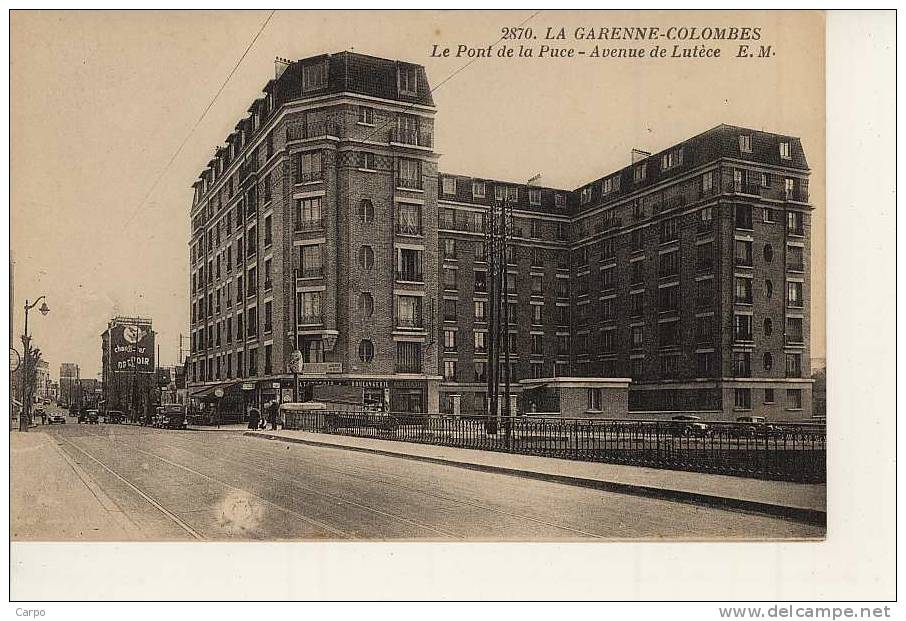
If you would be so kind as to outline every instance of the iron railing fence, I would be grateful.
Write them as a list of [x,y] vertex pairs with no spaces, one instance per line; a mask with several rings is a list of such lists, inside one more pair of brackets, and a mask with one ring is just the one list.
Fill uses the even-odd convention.
[[826,482],[826,425],[812,423],[750,424],[745,423],[653,420],[569,419],[557,417],[518,416],[495,419],[404,413],[392,414],[332,410],[313,412],[286,413],[286,428],[315,432],[571,459],[799,482]]

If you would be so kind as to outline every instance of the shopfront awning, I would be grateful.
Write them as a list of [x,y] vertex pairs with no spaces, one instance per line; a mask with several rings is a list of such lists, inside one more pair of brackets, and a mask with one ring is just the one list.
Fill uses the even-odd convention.
[[216,399],[215,391],[218,389],[222,389],[225,394],[242,382],[239,381],[233,381],[229,382],[225,382],[198,387],[191,387],[189,391],[189,397],[193,399],[204,400],[211,400]]

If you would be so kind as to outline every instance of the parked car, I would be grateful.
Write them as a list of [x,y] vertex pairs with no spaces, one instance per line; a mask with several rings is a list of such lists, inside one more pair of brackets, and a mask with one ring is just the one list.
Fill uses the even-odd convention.
[[78,420],[79,424],[83,423],[90,424],[98,424],[99,420],[99,414],[97,410],[82,410],[79,415]]
[[741,423],[742,425],[732,427],[730,433],[731,437],[782,437],[784,433],[783,427],[773,424],[767,424],[764,416],[742,416],[737,418],[737,423]]
[[122,411],[113,410],[109,410],[100,414],[101,422],[113,424],[120,424],[124,421],[125,417]]
[[48,424],[54,424],[56,423],[61,424],[65,424],[66,420],[64,414],[57,412],[53,412],[48,416],[47,420]]
[[174,429],[187,429],[186,409],[184,405],[176,404],[168,405],[157,407],[153,418],[152,425],[159,428]]
[[678,415],[671,418],[670,431],[673,436],[687,436],[702,437],[707,436],[710,432],[710,426],[704,423],[700,422],[700,417],[692,415]]

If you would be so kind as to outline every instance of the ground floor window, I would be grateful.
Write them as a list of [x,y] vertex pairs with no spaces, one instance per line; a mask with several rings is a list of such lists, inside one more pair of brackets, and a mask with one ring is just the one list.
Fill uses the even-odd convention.
[[392,410],[395,412],[418,413],[425,412],[424,403],[424,391],[421,389],[394,389],[392,396]]
[[735,390],[734,407],[740,409],[751,409],[751,389],[747,388],[736,388]]
[[794,410],[798,410],[802,409],[802,393],[801,389],[787,389],[787,409]]

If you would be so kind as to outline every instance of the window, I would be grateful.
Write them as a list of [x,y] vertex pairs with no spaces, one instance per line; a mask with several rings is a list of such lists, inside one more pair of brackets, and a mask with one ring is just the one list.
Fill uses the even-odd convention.
[[700,352],[696,354],[696,372],[699,377],[707,377],[712,376],[715,368],[714,361],[714,352]]
[[444,258],[455,259],[457,255],[456,252],[456,240],[451,238],[442,240],[444,244],[443,249],[443,254]]
[[683,165],[684,148],[679,148],[670,151],[662,155],[661,160],[661,169],[666,170]]
[[771,184],[771,177],[769,173],[763,172],[760,175],[760,185],[765,188],[769,188]]
[[802,393],[801,389],[788,389],[786,392],[787,402],[786,407],[790,410],[802,410]]
[[661,277],[679,274],[679,251],[671,251],[659,255],[659,274]]
[[320,151],[302,152],[297,157],[297,174],[296,183],[307,183],[316,181],[320,181],[323,177],[322,154]]
[[764,404],[771,404],[775,403],[775,392],[773,388],[766,388],[764,391]]
[[715,187],[714,182],[715,173],[712,171],[703,174],[701,179],[702,179],[702,194],[708,194],[712,193]]
[[795,198],[795,179],[791,178],[784,178],[784,190],[786,199],[791,199]]
[[799,308],[803,307],[803,282],[787,282],[787,305],[790,307]]
[[739,149],[741,153],[752,153],[752,144],[751,135],[739,135]]
[[752,329],[752,315],[736,314],[734,317],[733,327],[734,339],[737,342],[750,342],[753,340]]
[[358,215],[360,222],[367,223],[374,221],[374,209],[373,202],[369,199],[366,198],[361,200],[358,207]]
[[642,250],[644,245],[644,229],[636,229],[630,232],[630,242],[631,250],[635,251]]
[[737,240],[735,242],[735,262],[737,266],[743,266],[752,267],[752,241],[746,240]]
[[272,218],[269,214],[264,220],[264,244],[265,248],[271,246],[273,242]]
[[672,322],[662,323],[658,325],[658,337],[660,347],[672,347],[678,345],[680,331],[679,326],[679,322],[673,321]]
[[803,342],[803,319],[798,317],[788,317],[786,320],[786,343],[794,343],[798,344]]
[[323,276],[323,261],[321,245],[316,244],[299,246],[299,276],[302,278],[318,278]]
[[591,186],[582,188],[580,195],[580,204],[585,205],[591,201],[592,191]]
[[365,125],[374,125],[374,109],[370,107],[364,106],[359,106],[359,111],[358,122]]
[[474,332],[474,351],[477,353],[487,353],[487,332]]
[[603,180],[602,185],[602,193],[607,194],[616,191],[620,189],[620,176],[613,176]]
[[370,152],[361,152],[359,155],[359,167],[364,170],[372,171],[376,170],[376,161],[375,154]]
[[399,167],[398,186],[402,188],[415,189],[421,189],[422,184],[421,161],[401,158],[399,160]]
[[637,164],[633,169],[633,178],[634,182],[638,183],[645,180],[647,175],[647,163]]
[[303,357],[303,362],[308,363],[318,363],[323,362],[323,343],[320,336],[303,336],[301,350]]
[[733,365],[734,375],[737,377],[751,377],[751,371],[750,352],[733,352]]
[[542,232],[543,228],[541,220],[532,220],[531,223],[530,234],[532,238],[538,239],[542,237]]
[[763,356],[763,367],[765,371],[770,371],[773,366],[773,355],[769,352],[765,352]]
[[802,373],[802,355],[798,353],[786,353],[786,367],[785,371],[787,377],[801,377]]
[[763,331],[765,336],[771,336],[773,331],[773,321],[769,318],[765,318],[763,324]]
[[443,305],[444,313],[443,317],[445,321],[455,321],[457,317],[457,300],[453,299],[443,299]]
[[714,262],[713,242],[708,242],[706,243],[697,245],[696,250],[696,268],[698,272],[708,272],[712,270]]
[[419,373],[422,369],[421,343],[415,342],[401,341],[397,343],[397,363],[396,368],[397,372],[410,373]]
[[443,268],[443,285],[446,290],[457,290],[457,270],[448,268]]
[[747,410],[751,409],[751,389],[747,388],[736,388],[734,391],[734,407],[737,409]]
[[[254,258],[250,255],[254,255],[257,251],[257,227],[253,225],[253,226],[249,228],[246,237],[246,254],[249,259]],[[209,273],[211,273],[211,263],[209,260]]]
[[257,376],[257,348],[250,348],[248,352],[248,376]]
[[264,329],[265,333],[272,332],[273,328],[273,303],[269,301],[265,303],[264,312]]
[[558,193],[559,194],[555,194],[555,206],[560,207],[562,207],[566,205],[566,196]]
[[397,279],[402,281],[415,282],[423,282],[422,261],[422,250],[403,248],[399,248],[397,256]]
[[763,209],[763,219],[764,223],[772,223],[776,222],[774,211],[772,208],[767,208],[767,207]]
[[518,201],[518,187],[506,187],[506,202],[514,202]]
[[751,205],[747,205],[737,204],[735,211],[735,224],[737,229],[749,230],[753,230],[753,211]]
[[541,205],[541,190],[536,188],[529,188],[528,193],[529,203],[532,205]]
[[703,317],[696,317],[696,342],[701,343],[713,343],[713,328],[714,322],[712,316],[705,316]]
[[630,315],[635,317],[636,316],[641,316],[643,313],[644,292],[638,292],[630,294]]
[[616,348],[616,331],[611,329],[600,331],[600,346],[602,351],[608,353],[614,352]]
[[456,179],[449,177],[444,177],[442,180],[442,190],[443,194],[452,195],[456,195]]
[[474,301],[474,317],[475,321],[480,321],[482,322],[486,320],[486,305],[485,301],[477,300],[479,301]]
[[672,355],[664,355],[660,356],[660,376],[663,378],[675,378],[678,372],[678,368],[679,356],[674,354]]
[[679,218],[670,218],[661,222],[660,241],[663,243],[673,241],[679,238]]
[[787,227],[788,233],[792,235],[801,236],[804,234],[803,219],[802,213],[794,211],[787,211]]
[[321,307],[321,291],[315,291],[313,292],[301,292],[297,293],[297,302],[298,324],[316,324],[321,323],[322,308]]
[[533,379],[537,379],[543,376],[543,362],[531,362],[530,364],[531,376]]
[[410,65],[402,65],[398,67],[398,89],[401,94],[416,95],[418,91],[418,67]]
[[486,186],[484,182],[476,181],[472,181],[472,192],[473,198],[484,198],[486,195]]
[[457,362],[454,360],[446,360],[443,362],[444,366],[444,379],[450,381],[455,381],[457,376]]
[[790,142],[780,142],[779,145],[779,154],[781,159],[791,159],[790,146]]
[[800,246],[787,246],[787,269],[791,271],[796,271],[800,272],[804,271],[804,249]]
[[444,351],[457,351],[457,336],[458,332],[454,329],[445,329],[444,332]]
[[368,292],[362,292],[359,297],[359,309],[363,317],[367,318],[372,316],[374,311],[374,302],[372,294]]
[[316,90],[326,87],[327,83],[328,66],[326,61],[311,65],[303,66],[302,77],[302,92]]
[[735,302],[742,304],[753,304],[753,296],[752,279],[737,277],[735,280]]
[[485,362],[474,362],[474,380],[477,382],[482,382],[487,380],[487,370]]
[[678,310],[679,304],[679,286],[671,286],[669,287],[663,287],[658,290],[658,304],[660,312],[669,312]]
[[360,268],[368,270],[372,268],[374,264],[374,252],[371,246],[361,246],[358,253],[358,261]]
[[374,357],[374,345],[372,341],[365,339],[360,341],[358,353],[360,362],[368,363],[372,361]]
[[698,214],[699,216],[698,225],[699,230],[710,230],[713,225],[713,207],[706,207],[699,210]]
[[421,235],[421,206],[417,204],[407,203],[398,203],[397,211],[398,213],[397,232],[404,235]]
[[544,265],[544,252],[542,248],[536,246],[532,248],[531,257],[531,266],[535,267],[539,267]]
[[613,297],[608,299],[601,300],[600,313],[601,319],[605,321],[609,321],[614,319],[614,301]]
[[602,390],[599,388],[589,388],[587,391],[587,410],[592,411],[601,411],[602,395]]
[[602,290],[607,291],[613,290],[616,285],[615,273],[616,271],[614,267],[609,267],[601,270],[601,286]]
[[479,292],[487,292],[487,272],[484,270],[474,270],[474,291]]

